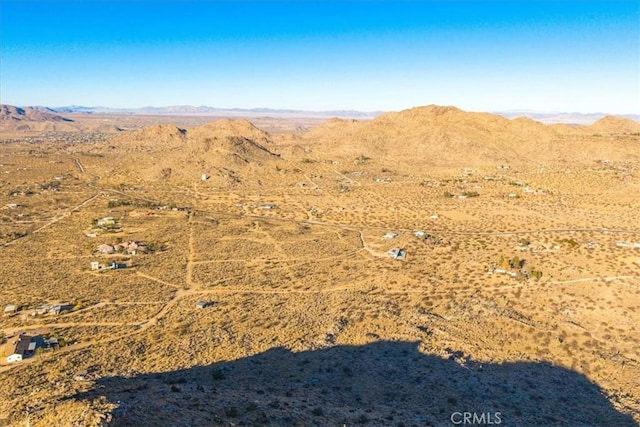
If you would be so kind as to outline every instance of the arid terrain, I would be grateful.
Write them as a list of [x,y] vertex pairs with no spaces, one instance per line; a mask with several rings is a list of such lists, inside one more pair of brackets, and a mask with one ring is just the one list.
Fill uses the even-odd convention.
[[[383,114],[371,120],[301,118],[216,119],[200,117],[90,115],[18,110],[3,105],[0,128],[0,309],[14,305],[0,320],[0,425],[105,425],[452,426],[452,414],[470,412],[507,426],[632,426],[640,424],[640,123],[608,116],[588,126],[548,125],[529,119],[466,112],[453,107],[430,106]],[[20,333],[58,340],[25,360],[7,363]],[[59,315],[37,311],[42,306],[64,305]]]

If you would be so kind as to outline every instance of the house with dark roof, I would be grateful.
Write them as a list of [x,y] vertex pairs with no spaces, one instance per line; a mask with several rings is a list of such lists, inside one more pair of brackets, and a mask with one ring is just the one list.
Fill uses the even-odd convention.
[[392,248],[387,252],[388,256],[394,259],[399,260],[404,260],[406,257],[406,253],[404,249],[398,248]]
[[18,338],[18,339],[15,343],[15,347],[13,353],[7,357],[7,363],[11,363],[23,360],[34,355],[37,348],[40,348],[44,346],[44,339],[40,336],[29,336],[22,333]]

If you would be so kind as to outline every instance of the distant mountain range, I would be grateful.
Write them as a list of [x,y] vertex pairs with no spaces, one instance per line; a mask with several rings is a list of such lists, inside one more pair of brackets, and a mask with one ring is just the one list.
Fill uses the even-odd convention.
[[383,113],[382,111],[370,112],[364,112],[353,110],[343,110],[313,111],[289,109],[254,108],[250,109],[234,108],[217,108],[205,106],[194,106],[184,105],[178,106],[156,107],[149,106],[138,108],[128,108],[92,107],[71,105],[73,106],[68,106],[51,108],[56,112],[61,113],[109,114],[154,115],[183,115],[187,116],[191,115],[210,116],[285,116],[308,117],[322,117],[361,118],[373,118]]
[[[165,116],[202,116],[238,118],[245,117],[266,117],[285,118],[289,117],[304,118],[334,118],[367,120],[381,116],[386,112],[374,111],[367,112],[352,110],[309,111],[305,110],[260,108],[247,109],[237,108],[217,108],[205,106],[187,106],[189,105],[160,107],[122,108],[76,106],[50,107],[40,106],[22,107],[0,104],[0,121],[7,122],[74,122],[71,118],[60,116],[68,114],[85,114]],[[510,119],[525,117],[546,124],[589,125],[607,116],[607,113],[597,113],[535,112],[523,110],[512,110],[508,111],[491,113]],[[640,115],[634,114],[622,114],[615,117],[630,119],[636,122],[640,122]]]
[[[560,112],[535,112],[523,110],[512,110],[514,111],[498,112],[493,113],[510,119],[521,117],[526,117],[547,124],[564,124],[589,125],[611,114],[599,112],[595,113]],[[640,115],[636,114],[615,114],[616,117],[630,119],[640,123]]]
[[0,104],[0,120],[10,122],[32,121],[37,122],[49,121],[56,122],[73,122],[73,120],[61,116],[55,111],[46,107],[28,107],[22,108],[10,105]]
[[[192,106],[186,105],[162,107],[122,108],[77,106],[73,105],[61,107],[49,108],[50,112],[65,113],[109,114],[154,115],[172,115],[225,116],[280,116],[341,118],[370,119],[381,115],[385,111],[330,110],[322,111],[315,111],[288,109],[254,108],[250,109],[234,108],[217,108],[206,106]],[[546,112],[538,112],[523,110],[513,110],[509,111],[497,111],[493,113],[510,119],[520,117],[527,117],[546,124],[555,124],[560,123],[582,125],[588,125],[608,115],[607,113]],[[616,116],[640,122],[640,114],[622,114]],[[36,108],[48,108],[46,107],[32,107]]]

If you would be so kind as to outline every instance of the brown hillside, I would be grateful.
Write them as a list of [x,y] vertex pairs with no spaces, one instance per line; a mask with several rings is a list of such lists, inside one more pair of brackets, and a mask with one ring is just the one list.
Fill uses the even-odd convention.
[[614,116],[606,116],[589,126],[585,127],[585,131],[592,133],[609,134],[627,134],[640,133],[640,123],[634,121],[630,119],[616,117]]
[[112,148],[117,148],[126,152],[145,151],[156,151],[173,148],[177,148],[183,145],[186,141],[186,131],[171,125],[154,125],[135,131],[129,132],[116,136],[109,141]]
[[77,131],[74,121],[56,114],[50,110],[42,108],[32,108],[28,107],[22,108],[5,104],[0,104],[0,130],[5,135],[11,134],[15,132],[21,133],[30,132],[44,133],[45,132],[68,132]]
[[144,181],[169,180],[180,182],[193,182],[201,179],[203,173],[209,177],[205,184],[219,186],[234,185],[244,180],[245,171],[260,169],[266,162],[278,160],[278,155],[266,147],[272,142],[269,134],[260,130],[245,120],[230,120],[224,119],[187,130],[168,125],[156,125],[132,132],[119,135],[111,139],[107,146],[97,147],[96,150],[126,152],[128,157],[122,161],[120,175],[135,177]]
[[551,162],[566,160],[587,161],[629,152],[629,148],[614,142],[607,147],[584,140],[582,132],[567,130],[560,131],[528,118],[507,119],[493,114],[466,112],[454,107],[444,107],[431,105],[385,114],[368,122],[333,120],[307,133],[305,137],[317,152],[337,154],[348,156],[366,155],[375,158],[439,166],[475,166],[500,163]]
[[196,127],[191,130],[191,135],[206,137],[214,134],[218,137],[233,137],[242,136],[250,139],[256,142],[264,143],[268,143],[270,138],[269,134],[258,128],[246,119],[239,119],[235,120],[227,119],[220,119],[201,126]]
[[4,123],[7,122],[31,121],[36,122],[50,121],[57,122],[72,122],[73,120],[63,117],[48,109],[27,107],[23,108],[5,104],[0,104],[0,122]]

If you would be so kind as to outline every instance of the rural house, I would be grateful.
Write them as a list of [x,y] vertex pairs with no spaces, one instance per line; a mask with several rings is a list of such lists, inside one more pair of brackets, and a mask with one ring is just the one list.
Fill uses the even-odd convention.
[[32,337],[27,335],[21,334],[15,344],[15,347],[13,353],[7,357],[7,363],[11,363],[23,360],[34,355],[37,348],[43,347],[44,341],[41,336],[34,336]]
[[403,249],[399,248],[394,248],[392,249],[391,249],[387,252],[388,256],[394,259],[399,260],[404,260],[406,255],[406,253]]

